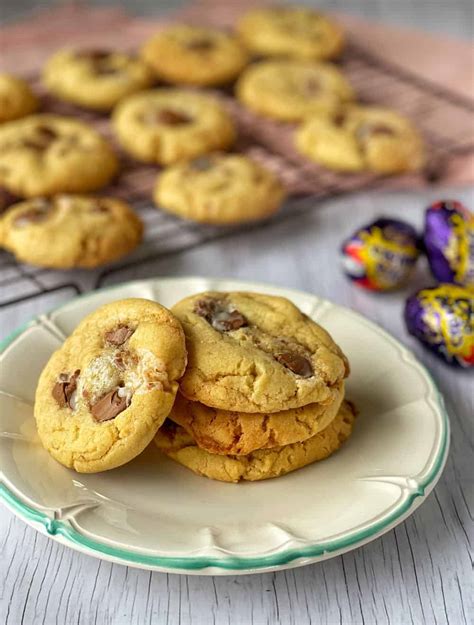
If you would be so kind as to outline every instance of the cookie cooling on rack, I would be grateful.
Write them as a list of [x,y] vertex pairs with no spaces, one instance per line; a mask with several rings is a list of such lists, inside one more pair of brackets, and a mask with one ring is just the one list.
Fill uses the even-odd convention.
[[167,165],[184,160],[189,160],[211,151],[228,149],[234,142],[236,133],[233,121],[221,104],[213,96],[188,90],[163,88],[139,93],[123,100],[114,111],[113,124],[118,141],[129,154],[141,161]]
[[425,164],[425,148],[420,134],[410,121],[400,114],[392,110],[380,107],[366,106],[350,106],[345,110],[328,115],[314,115],[307,118],[296,133],[296,146],[301,153],[320,164],[334,170],[353,172],[367,170],[383,174],[393,174],[419,170]]
[[224,84],[234,80],[248,62],[249,58],[247,53],[236,37],[224,31],[184,24],[177,24],[163,30],[146,42],[142,49],[142,56],[158,78],[167,82],[186,85],[207,86],[212,86]]
[[332,19],[307,7],[276,6],[252,9],[241,18],[237,25],[237,30],[244,45],[254,54],[260,56],[279,56],[318,60],[332,59],[340,55],[344,45],[344,37],[341,29]]
[[93,128],[87,124],[71,117],[48,114],[37,114],[0,125],[0,185],[12,193],[21,197],[49,196],[58,193],[81,193],[95,190],[107,184],[117,174],[119,166],[118,159],[108,142]]
[[39,266],[62,269],[81,268],[93,268],[115,260],[132,251],[141,241],[143,229],[142,222],[128,204],[116,198],[64,194],[46,198],[37,198],[18,203],[10,207],[0,218],[0,246],[12,252],[19,261]]
[[1,73],[0,76],[0,123],[15,120],[35,112],[39,106],[39,101],[29,86],[27,82],[18,77],[9,74]]
[[297,60],[270,60],[253,64],[241,76],[236,87],[236,95],[245,106],[260,114],[284,121],[298,121],[314,113],[332,113],[340,110],[342,105],[353,100],[355,96],[352,87],[339,69],[331,64]]
[[155,203],[159,208],[183,218],[199,222],[219,225],[254,221],[268,217],[277,211],[286,195],[283,187],[274,174],[244,155],[236,154],[210,154],[201,156],[189,162],[176,164],[164,170],[158,177],[154,192]]
[[126,96],[152,85],[154,80],[153,74],[143,61],[123,52],[104,49],[65,49],[57,52],[49,59],[43,71],[43,81],[50,92],[59,98],[76,104],[83,107],[103,111],[110,110],[115,104]]

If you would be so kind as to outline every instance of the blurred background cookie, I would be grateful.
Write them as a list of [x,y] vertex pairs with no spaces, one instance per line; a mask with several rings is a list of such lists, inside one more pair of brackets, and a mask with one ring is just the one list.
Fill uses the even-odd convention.
[[337,57],[343,49],[344,39],[341,28],[332,20],[324,15],[309,8],[304,7],[276,6],[277,7],[258,8],[251,10],[242,17],[237,25],[237,30],[245,46],[256,55],[265,56],[285,56],[309,59],[331,59]]
[[26,81],[12,75],[6,74],[0,74],[0,123],[17,119],[35,112],[39,106],[38,100]]
[[22,197],[30,197],[55,194],[61,192],[83,192],[95,190],[107,184],[119,170],[118,158],[106,140],[94,129],[85,123],[74,118],[49,114],[38,114],[0,125],[0,185],[12,193]]
[[235,79],[248,61],[248,54],[238,40],[230,34],[213,28],[206,28],[182,24],[178,24],[163,30],[146,42],[142,49],[142,56],[159,78],[171,83],[205,86],[225,84]]
[[154,199],[157,206],[186,219],[213,224],[227,224],[258,220],[269,216],[277,211],[285,196],[285,192],[281,183],[272,173],[244,155],[234,154],[214,154],[201,156],[190,162],[171,166],[159,175],[154,192]]
[[128,204],[115,198],[72,195],[60,195],[49,199],[37,198],[16,204],[6,211],[0,219],[0,245],[14,254],[19,261],[39,266],[66,269],[77,267],[90,268],[102,265],[118,258],[132,251],[141,241],[143,229],[142,222]]
[[206,94],[177,89],[166,88],[147,91],[128,97],[118,105],[113,116],[113,125],[117,138],[124,149],[133,156],[141,161],[168,164],[183,160],[187,160],[216,149],[226,149],[231,146],[235,139],[235,131],[234,124],[230,116],[214,97]]
[[303,123],[296,135],[296,144],[299,151],[304,155],[326,167],[337,170],[354,172],[366,170],[387,174],[419,170],[425,162],[424,146],[421,136],[411,122],[400,114],[390,109],[372,106],[353,106],[340,113],[336,113],[331,116],[324,115],[312,116]]
[[152,85],[154,79],[152,73],[143,61],[128,54],[118,51],[97,49],[69,50],[59,50],[49,60],[43,69],[43,81],[49,91],[59,98],[79,105],[88,108],[99,110],[110,110],[119,100],[130,94]]
[[338,68],[330,64],[293,60],[273,60],[254,64],[243,73],[236,86],[236,94],[240,101],[253,110],[264,115],[278,119],[289,121],[300,120],[314,112],[333,112],[340,109],[341,104],[352,101],[355,97],[352,87]]

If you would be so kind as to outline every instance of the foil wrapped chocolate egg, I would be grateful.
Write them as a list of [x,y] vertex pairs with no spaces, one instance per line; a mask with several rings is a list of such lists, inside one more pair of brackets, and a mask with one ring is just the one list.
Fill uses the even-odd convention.
[[474,290],[456,285],[444,283],[432,288],[422,289],[410,296],[406,302],[404,316],[408,332],[417,338],[427,347],[451,364],[467,368],[474,367]]
[[447,282],[467,286],[474,286],[474,215],[458,201],[440,201],[428,207],[425,214],[425,227],[423,241],[430,268],[435,278],[440,282]]
[[415,229],[407,223],[399,220],[384,218],[380,218],[372,223],[358,230],[342,244],[342,257],[344,270],[347,276],[356,284],[369,290],[382,291],[396,289],[405,283],[413,269],[419,256],[418,238]]

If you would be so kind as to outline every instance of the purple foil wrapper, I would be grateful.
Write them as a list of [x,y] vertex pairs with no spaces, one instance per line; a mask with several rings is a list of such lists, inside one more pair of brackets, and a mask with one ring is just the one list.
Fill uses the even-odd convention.
[[474,290],[450,284],[441,284],[436,287],[423,289],[410,296],[406,301],[404,314],[407,330],[433,352],[444,359],[450,364],[460,366],[465,368],[474,367]]
[[389,218],[379,218],[373,222],[360,228],[344,241],[341,248],[343,266],[345,273],[354,283],[363,288],[375,291],[384,291],[397,288],[406,282],[416,263],[419,255],[419,245],[417,233],[411,225],[403,221]]
[[429,264],[434,277],[440,282],[457,284],[467,286],[474,286],[474,215],[467,210],[459,201],[442,201],[431,205],[426,209],[425,218],[424,245]]

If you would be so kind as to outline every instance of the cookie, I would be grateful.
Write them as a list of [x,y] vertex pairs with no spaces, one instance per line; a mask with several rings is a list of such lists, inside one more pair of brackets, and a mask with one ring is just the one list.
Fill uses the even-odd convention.
[[146,91],[129,97],[122,101],[115,110],[113,117],[114,130],[121,145],[127,152],[140,161],[157,163],[166,165],[183,160],[189,160],[207,152],[229,148],[235,140],[235,128],[232,119],[216,99],[208,95],[185,90],[164,88]]
[[242,17],[237,26],[238,33],[243,43],[250,51],[259,56],[281,56],[308,59],[322,60],[335,58],[340,55],[344,45],[344,38],[341,28],[329,18],[307,7],[269,7],[251,10]]
[[155,437],[154,441],[160,451],[199,475],[224,482],[257,481],[281,476],[326,458],[338,450],[351,435],[355,420],[355,410],[349,402],[343,402],[338,414],[326,428],[304,441],[270,449],[263,449],[244,456],[229,456],[213,454],[200,448],[185,429],[175,424],[168,419]]
[[188,399],[216,408],[238,412],[266,413],[297,408],[310,403],[327,401],[331,398],[334,387],[340,384],[349,371],[346,358],[327,332],[303,313],[287,299],[263,294],[239,292],[206,292],[188,297],[176,304],[172,310],[181,322],[185,331],[189,361],[188,367],[180,385],[180,391]]
[[73,333],[51,357],[41,374],[36,391],[34,413],[41,443],[60,464],[82,473],[90,473],[108,470],[128,462],[140,453],[152,439],[171,409],[178,387],[178,380],[184,371],[186,360],[183,332],[179,323],[169,311],[157,303],[142,299],[127,299],[106,304],[85,318]]
[[103,137],[87,124],[72,118],[47,114],[38,114],[19,120],[6,123],[0,126],[0,185],[10,192],[21,197],[48,196],[58,193],[78,193],[96,190],[109,182],[118,171],[118,160],[112,149]]
[[77,267],[92,268],[112,261],[132,251],[141,242],[143,227],[142,222],[127,203],[117,199],[74,195],[59,195],[49,199],[43,198],[31,199],[12,206],[0,219],[0,245],[14,254],[19,261],[39,266],[65,269]]
[[310,404],[299,408],[273,413],[246,413],[215,409],[186,399],[179,392],[169,418],[174,422],[184,428],[200,448],[214,454],[225,455],[247,455],[258,449],[268,449],[306,440],[325,428],[335,418],[344,396],[344,385],[342,382],[331,388],[331,397],[324,402]]
[[425,153],[422,138],[411,122],[397,112],[384,108],[364,106],[353,106],[344,111],[331,116],[319,115],[308,118],[296,133],[296,146],[301,153],[320,164],[334,170],[354,172],[367,170],[383,174],[392,174],[419,170],[425,162]]
[[102,111],[110,110],[115,104],[126,96],[153,85],[154,79],[151,71],[143,61],[123,52],[99,49],[87,49],[81,50],[65,49],[57,52],[49,59],[43,71],[43,82],[50,92],[59,98],[86,108]]
[[178,24],[165,29],[146,42],[142,50],[142,56],[159,78],[170,83],[203,86],[213,86],[227,83],[236,78],[248,61],[248,54],[238,40],[230,34],[219,30],[182,24]]
[[177,164],[166,169],[158,177],[154,192],[154,198],[156,205],[166,211],[186,219],[209,224],[231,224],[258,220],[269,216],[277,211],[285,196],[283,186],[273,174],[246,156],[235,154],[215,154],[201,156],[190,162]]
[[253,111],[282,121],[295,121],[300,120],[314,113],[327,112],[331,113],[339,110],[341,105],[354,99],[354,92],[348,81],[336,67],[330,64],[298,60],[270,60],[257,63],[249,67],[241,76],[236,87],[236,94],[240,101]]
[[0,123],[14,120],[30,114],[36,111],[39,106],[38,100],[29,86],[25,81],[17,77],[6,74],[0,74]]

